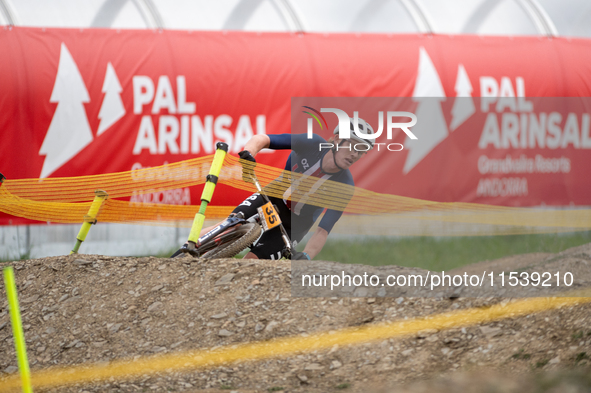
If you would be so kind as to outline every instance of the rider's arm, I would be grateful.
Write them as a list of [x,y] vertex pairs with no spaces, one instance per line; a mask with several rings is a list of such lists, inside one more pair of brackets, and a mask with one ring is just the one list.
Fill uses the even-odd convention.
[[275,150],[291,149],[302,152],[308,152],[312,149],[317,149],[319,143],[326,141],[319,136],[314,134],[312,139],[307,139],[307,134],[273,134],[269,135],[263,134],[259,134],[253,136],[246,144],[243,150],[248,151],[252,154],[253,157],[264,148],[269,148]]
[[310,257],[312,259],[319,254],[326,242],[328,236],[328,232],[324,229],[319,226],[313,235],[312,235],[310,239],[307,243],[304,250]]
[[270,145],[270,139],[268,135],[262,134],[255,135],[248,141],[244,147],[244,150],[250,152],[253,157],[264,148],[268,148]]

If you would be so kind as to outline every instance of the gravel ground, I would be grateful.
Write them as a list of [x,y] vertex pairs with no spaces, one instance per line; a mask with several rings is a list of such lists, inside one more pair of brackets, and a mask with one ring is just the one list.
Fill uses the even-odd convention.
[[[346,327],[413,318],[459,309],[488,306],[506,300],[501,298],[413,298],[409,297],[299,298],[291,296],[291,261],[161,259],[155,258],[122,258],[93,255],[77,255],[2,263],[14,266],[30,363],[32,372],[50,367],[138,358],[150,355],[179,352],[335,330]],[[213,392],[224,391],[253,392],[280,391],[309,392],[347,391],[351,392],[392,391],[414,392],[473,391],[501,391],[525,393],[531,391],[591,391],[591,382],[584,376],[591,374],[591,303],[459,329],[422,331],[416,335],[347,347],[335,347],[280,358],[231,364],[224,367],[158,374],[133,379],[55,388],[49,391],[72,392],[111,392],[166,391]],[[555,255],[535,254],[482,263],[475,269],[518,265],[522,268],[533,268],[563,261],[579,268],[583,274],[591,269],[591,247],[591,243]],[[0,375],[13,374],[17,369],[4,286],[0,294]]]

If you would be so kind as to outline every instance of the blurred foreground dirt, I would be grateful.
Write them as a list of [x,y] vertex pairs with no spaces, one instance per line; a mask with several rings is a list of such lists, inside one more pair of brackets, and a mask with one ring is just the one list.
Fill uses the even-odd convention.
[[[488,306],[504,300],[496,298],[295,298],[290,295],[291,261],[162,259],[154,258],[121,258],[92,255],[77,255],[4,263],[15,268],[31,371],[50,367],[99,362],[230,345],[285,336],[295,336],[359,325],[430,315],[457,309]],[[339,347],[281,358],[232,364],[218,368],[158,374],[134,379],[56,388],[49,391],[80,392],[134,392],[138,391],[241,392],[291,391],[300,392],[387,392],[395,390],[402,392],[591,392],[591,303],[460,329],[423,331],[413,336],[348,347]],[[584,245],[556,255],[535,254],[482,263],[497,266],[534,266],[564,257],[584,270],[591,270],[591,245]],[[17,363],[3,285],[0,295],[0,376],[15,373]]]

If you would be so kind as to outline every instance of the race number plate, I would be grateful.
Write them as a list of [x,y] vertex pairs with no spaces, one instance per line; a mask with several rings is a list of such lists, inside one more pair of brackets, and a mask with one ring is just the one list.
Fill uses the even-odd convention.
[[264,230],[267,231],[281,224],[281,221],[278,214],[275,209],[271,202],[269,202],[264,205],[258,208],[258,210]]

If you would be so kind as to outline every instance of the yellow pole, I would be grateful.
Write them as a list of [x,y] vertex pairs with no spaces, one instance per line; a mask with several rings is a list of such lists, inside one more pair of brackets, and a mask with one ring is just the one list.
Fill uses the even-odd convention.
[[197,243],[205,218],[205,212],[207,205],[211,200],[224,160],[228,150],[228,144],[219,141],[216,145],[217,149],[211,166],[209,174],[201,196],[201,205],[199,210],[194,219],[189,236],[188,240],[194,243]]
[[9,303],[9,307],[12,327],[18,363],[22,384],[22,391],[25,393],[30,393],[32,392],[29,366],[27,358],[26,345],[23,331],[17,294],[17,290],[14,277],[14,272],[12,267],[5,267],[3,270],[5,286]]
[[77,236],[77,241],[73,249],[70,253],[71,254],[77,253],[81,244],[85,239],[90,229],[91,225],[97,222],[96,218],[104,201],[108,198],[108,194],[104,191],[100,190],[95,190],[95,197],[89,209],[88,214],[84,217],[84,221],[79,232]]

